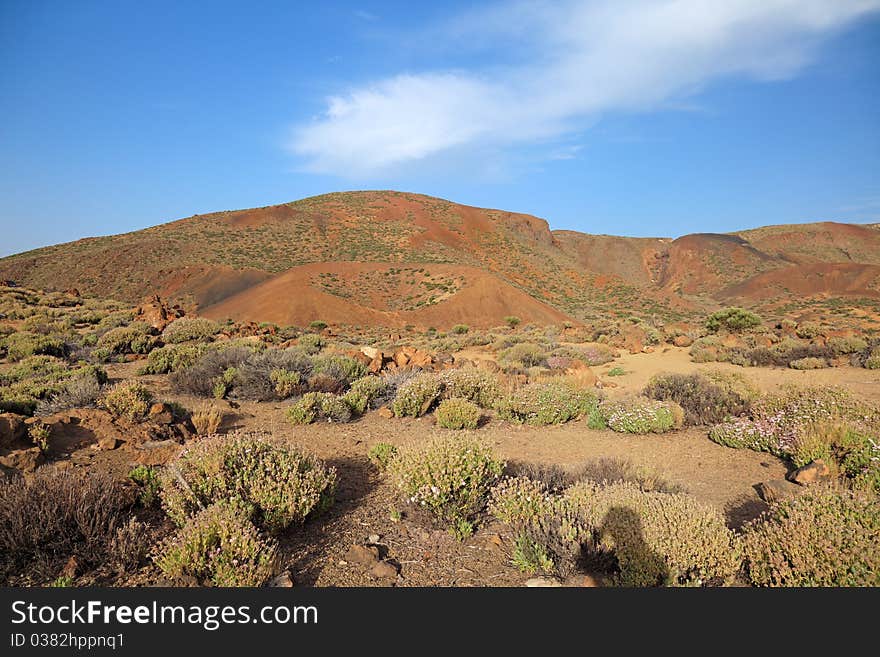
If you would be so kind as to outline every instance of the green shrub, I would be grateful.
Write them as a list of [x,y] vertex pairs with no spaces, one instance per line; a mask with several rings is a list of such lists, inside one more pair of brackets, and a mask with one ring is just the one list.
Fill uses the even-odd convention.
[[461,335],[466,334],[469,330],[469,325],[459,324],[452,327],[450,331],[451,333],[457,335]]
[[146,387],[136,382],[119,382],[106,392],[101,400],[101,405],[116,418],[124,418],[133,422],[143,420],[147,414],[153,399],[152,395]]
[[397,455],[398,451],[394,445],[388,443],[380,442],[371,447],[368,453],[368,457],[373,464],[381,471],[387,470],[389,464],[393,458]]
[[812,323],[805,323],[801,324],[798,324],[794,333],[800,338],[809,340],[817,337],[822,334],[822,330],[819,325]]
[[684,411],[677,403],[670,401],[657,401],[642,397],[622,400],[606,401],[599,405],[599,409],[608,427],[617,432],[637,434],[658,433],[664,433],[681,427],[684,420]]
[[314,334],[304,334],[297,339],[297,344],[306,354],[317,354],[324,347],[325,343],[324,339],[320,335]]
[[742,542],[745,572],[752,583],[761,586],[880,586],[880,552],[877,548],[877,538],[880,533],[880,502],[875,494],[828,487],[812,487],[800,497],[774,506],[769,513],[746,526]]
[[113,355],[130,354],[147,354],[156,346],[157,340],[152,334],[153,328],[145,323],[138,322],[125,326],[112,329],[103,334],[97,341],[97,347],[105,354]]
[[828,340],[828,346],[833,350],[835,354],[841,355],[845,355],[857,353],[864,351],[867,347],[867,342],[863,339],[856,337],[836,337]]
[[66,345],[61,337],[41,335],[25,331],[8,335],[0,341],[5,347],[7,359],[11,361],[19,361],[34,355],[45,355],[63,357],[66,353]]
[[343,398],[350,407],[354,413],[360,415],[370,408],[374,401],[382,397],[385,393],[388,387],[386,381],[377,376],[365,376],[353,382],[349,391],[345,394]]
[[880,369],[880,346],[875,346],[867,350],[866,356],[864,360],[863,366],[868,369]]
[[207,349],[205,344],[179,344],[177,345],[169,345],[150,351],[145,364],[138,371],[138,375],[153,375],[169,373],[192,366]]
[[521,323],[521,319],[516,316],[506,316],[504,319],[505,323],[511,328],[515,328],[517,326]]
[[623,368],[618,366],[610,369],[607,374],[608,377],[615,376],[623,376],[628,372]]
[[313,374],[331,378],[337,381],[346,388],[354,381],[367,375],[368,371],[367,365],[359,360],[344,355],[334,354],[328,354],[316,357],[313,364]]
[[164,342],[174,344],[193,341],[205,341],[210,339],[215,335],[220,332],[221,327],[217,322],[204,318],[197,317],[193,318],[187,317],[182,317],[174,321],[165,328],[162,334],[162,338]]
[[491,490],[488,511],[499,520],[516,528],[521,528],[535,519],[550,513],[553,509],[553,497],[544,482],[525,476],[505,477]]
[[160,570],[168,577],[193,576],[201,583],[226,587],[254,587],[263,585],[274,573],[278,562],[277,546],[273,540],[262,537],[256,527],[251,524],[246,511],[231,503],[223,501],[211,505],[188,520],[180,530],[157,548],[154,561]]
[[433,374],[423,373],[411,378],[398,387],[397,392],[391,407],[396,417],[419,417],[427,413],[440,396],[443,388],[441,380]]
[[735,375],[673,374],[658,374],[650,380],[644,391],[646,397],[657,400],[674,402],[681,406],[685,415],[685,422],[689,425],[705,425],[714,424],[747,413],[757,393],[742,377],[734,378]]
[[798,370],[807,370],[820,369],[828,367],[828,363],[824,358],[806,357],[804,358],[796,359],[789,362],[789,367]]
[[310,424],[318,420],[325,420],[329,422],[338,422],[342,423],[349,422],[352,418],[352,409],[343,397],[331,393],[311,392],[304,395],[290,406],[287,411],[288,418],[294,425]]
[[598,406],[599,398],[595,392],[583,389],[572,383],[565,381],[552,381],[534,383],[524,386],[500,402],[497,407],[499,415],[503,418],[520,424],[525,423],[539,426],[564,423],[583,415],[588,415]]
[[185,450],[161,475],[161,494],[163,506],[171,519],[181,526],[200,509],[222,499],[229,499],[241,504],[255,523],[273,533],[280,532],[292,524],[303,522],[309,515],[327,508],[332,502],[337,473],[314,457],[260,434],[238,432],[197,442]]
[[474,368],[446,370],[439,375],[443,386],[443,396],[447,398],[459,398],[466,399],[483,408],[493,408],[501,397],[501,389],[497,377],[490,373]]
[[156,469],[150,466],[138,465],[129,472],[129,478],[139,486],[140,490],[139,500],[143,506],[147,507],[152,506],[158,498],[160,486],[160,478]]
[[391,460],[388,470],[394,484],[408,505],[429,514],[434,520],[449,527],[462,538],[472,530],[472,522],[485,506],[490,489],[498,481],[504,466],[503,462],[495,458],[490,449],[477,441],[456,436],[448,438],[435,439],[427,443],[418,443],[401,450],[397,457]]
[[465,399],[455,398],[450,398],[440,402],[435,412],[438,425],[444,428],[460,430],[461,429],[476,429],[482,414],[479,406]]
[[809,424],[796,434],[786,455],[797,468],[819,459],[834,465],[839,475],[848,480],[857,487],[872,489],[880,494],[880,443],[874,432],[854,424],[836,421],[826,421]]
[[736,332],[751,328],[757,327],[762,323],[760,317],[749,311],[739,308],[734,307],[714,312],[707,318],[706,327],[710,332],[716,332],[722,329],[732,332]]
[[286,399],[294,395],[300,386],[302,377],[299,372],[280,369],[276,369],[271,372],[269,376],[271,383],[274,384],[274,392],[279,399]]
[[499,359],[499,363],[509,366],[530,367],[543,365],[547,359],[547,354],[540,345],[532,343],[518,343],[501,352]]
[[321,331],[327,328],[328,325],[325,321],[317,320],[310,322],[309,327],[314,331]]

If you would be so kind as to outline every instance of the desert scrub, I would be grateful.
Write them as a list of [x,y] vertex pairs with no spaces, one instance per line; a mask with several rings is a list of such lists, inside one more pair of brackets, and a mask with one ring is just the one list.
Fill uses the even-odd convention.
[[296,425],[310,424],[318,420],[325,420],[329,422],[338,422],[342,423],[349,422],[353,417],[351,408],[344,398],[331,393],[315,392],[308,392],[295,402],[287,409],[287,416],[290,422]]
[[74,555],[84,563],[113,563],[112,543],[117,529],[123,526],[135,501],[134,491],[109,475],[94,472],[88,473],[44,467],[27,478],[13,478],[0,482],[0,570],[1,574],[19,573],[33,569],[45,575],[55,576],[65,560]]
[[447,398],[460,398],[469,400],[482,408],[493,408],[501,396],[501,389],[497,377],[490,373],[473,368],[446,370],[439,375],[443,386],[443,396]]
[[706,324],[706,328],[711,332],[717,332],[722,329],[731,332],[737,332],[756,327],[762,323],[760,317],[753,313],[742,308],[732,307],[712,313],[707,319]]
[[313,375],[334,379],[344,388],[348,388],[352,382],[365,376],[368,372],[367,366],[360,361],[345,355],[333,354],[327,354],[316,357],[313,364]]
[[97,374],[93,371],[84,371],[71,379],[59,390],[46,399],[39,402],[36,408],[36,414],[42,416],[49,415],[71,409],[95,407],[102,393],[102,385]]
[[540,366],[546,363],[547,355],[543,348],[540,345],[532,343],[518,343],[501,352],[499,356],[499,363],[508,367],[525,367]]
[[[558,367],[570,367],[570,364],[565,364],[563,360],[567,359],[580,361],[590,366],[598,366],[613,361],[615,357],[615,351],[606,344],[597,343],[574,346],[565,346],[559,347],[553,350],[551,356]],[[548,357],[548,366],[552,363]]]
[[544,516],[553,510],[554,498],[545,482],[525,476],[517,476],[503,478],[498,484],[491,489],[488,507],[489,513],[499,520],[516,528],[524,527],[534,519]]
[[476,429],[482,414],[479,406],[466,399],[454,398],[450,398],[440,402],[435,412],[438,425],[444,428],[460,430],[461,429]]
[[142,505],[146,507],[152,506],[158,499],[158,495],[160,486],[160,479],[157,471],[153,466],[138,465],[130,471],[128,477],[138,485],[140,492],[138,498]]
[[813,357],[806,357],[804,358],[796,359],[789,362],[789,367],[798,370],[807,370],[820,369],[828,367],[828,363],[826,359]]
[[303,351],[305,353],[313,355],[321,351],[325,344],[324,339],[319,335],[310,333],[308,334],[304,334],[297,339],[297,344]]
[[874,346],[867,349],[865,355],[863,362],[863,366],[868,369],[880,369],[880,346]]
[[460,537],[466,537],[472,530],[476,516],[484,509],[490,490],[499,479],[505,464],[496,458],[488,447],[474,439],[457,437],[435,439],[425,443],[417,443],[401,449],[396,457],[389,463],[388,472],[394,485],[410,507],[425,513],[435,521],[449,528]]
[[173,344],[194,341],[205,341],[210,339],[215,335],[220,332],[221,327],[217,322],[204,318],[194,318],[182,317],[174,321],[166,327],[162,333],[162,338],[164,342]]
[[599,410],[608,427],[617,432],[635,434],[664,433],[681,427],[684,420],[684,410],[675,402],[653,400],[643,397],[622,400],[606,401],[599,405]]
[[880,494],[880,441],[875,433],[855,425],[839,422],[818,422],[807,426],[794,437],[790,451],[787,455],[796,467],[800,467],[818,459],[822,459],[836,470],[838,475],[856,487],[871,490]]
[[205,397],[213,396],[224,374],[231,369],[236,369],[251,358],[255,354],[251,349],[241,346],[234,346],[229,348],[219,349],[210,349],[201,354],[191,365],[177,369],[170,374],[169,378],[173,391]]
[[327,508],[332,502],[337,473],[314,457],[261,434],[237,432],[229,435],[199,441],[187,449],[161,474],[161,494],[163,506],[171,519],[180,526],[198,511],[219,500],[228,499],[240,503],[254,522],[272,533],[280,532],[292,524],[303,522],[309,515]]
[[7,359],[11,361],[19,361],[34,355],[44,355],[62,357],[66,355],[66,345],[61,337],[42,335],[25,331],[21,332],[14,333],[0,340],[0,344],[4,347]]
[[371,447],[368,453],[368,457],[371,462],[375,466],[381,471],[387,470],[389,464],[393,458],[397,455],[398,451],[394,445],[388,443],[380,442]]
[[684,411],[686,425],[710,425],[743,415],[749,411],[752,402],[757,396],[757,392],[742,378],[735,375],[695,374],[670,374],[658,374],[650,380],[644,391],[646,397],[657,400],[676,402]]
[[835,337],[828,340],[827,344],[833,351],[836,355],[846,355],[858,353],[864,351],[867,347],[867,343],[864,339],[856,337]]
[[761,586],[880,586],[880,552],[877,548],[877,537],[880,532],[880,503],[876,494],[833,487],[814,487],[798,498],[776,505],[765,515],[745,527],[742,544],[744,569],[752,584]]
[[169,345],[150,351],[145,364],[138,371],[138,375],[163,374],[173,372],[193,365],[208,347],[202,344],[181,344],[179,345]]
[[192,424],[195,429],[197,434],[202,436],[216,434],[222,424],[224,417],[224,413],[219,409],[215,407],[204,407],[194,411],[190,417]]
[[154,329],[148,324],[141,322],[136,322],[126,326],[112,329],[103,334],[97,341],[97,348],[107,355],[134,354],[147,354],[156,346],[157,340],[153,334]]
[[274,574],[278,559],[277,546],[273,540],[265,538],[249,520],[247,511],[230,502],[222,501],[211,505],[191,518],[177,533],[159,545],[153,561],[166,576],[174,578],[185,576],[195,577],[200,583],[228,587],[261,586]]
[[384,379],[377,376],[365,376],[353,382],[349,390],[343,397],[344,400],[355,414],[361,415],[369,409],[377,399],[380,399],[385,393],[388,387],[387,383]]
[[497,408],[499,415],[503,418],[516,423],[524,423],[540,426],[567,422],[582,415],[588,415],[597,408],[599,399],[596,393],[580,388],[573,384],[565,381],[549,381],[526,385],[498,403]]
[[120,382],[106,392],[100,402],[101,406],[116,418],[124,418],[132,422],[143,420],[147,414],[153,399],[152,395],[146,387],[137,382]]
[[443,389],[442,381],[434,374],[424,373],[411,378],[399,386],[391,407],[396,417],[419,417],[427,413],[440,396]]

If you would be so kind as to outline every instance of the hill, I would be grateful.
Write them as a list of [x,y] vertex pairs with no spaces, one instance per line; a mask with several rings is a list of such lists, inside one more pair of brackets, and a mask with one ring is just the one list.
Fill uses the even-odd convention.
[[538,323],[574,322],[641,315],[675,321],[734,301],[772,313],[825,302],[832,296],[876,309],[880,279],[880,231],[876,227],[827,222],[793,226],[772,226],[729,234],[694,234],[675,239],[618,237],[551,230],[546,220],[519,213],[466,206],[423,195],[385,191],[332,193],[275,206],[194,216],[135,232],[60,244],[0,259],[0,278],[49,291],[74,287],[85,293],[133,303],[154,292],[191,305],[210,316],[301,324],[313,319],[356,324],[406,325],[497,324],[508,314]]

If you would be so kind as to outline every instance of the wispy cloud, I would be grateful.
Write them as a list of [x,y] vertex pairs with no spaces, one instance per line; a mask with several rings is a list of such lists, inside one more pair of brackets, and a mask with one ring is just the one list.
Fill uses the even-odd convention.
[[[560,157],[559,142],[610,111],[647,111],[683,102],[711,81],[732,75],[767,81],[790,78],[811,61],[822,38],[880,7],[880,0],[730,0],[720,3],[697,0],[559,0],[555,2],[518,2],[501,4],[457,16],[438,33],[449,44],[479,44],[508,65],[490,70],[443,70],[401,74],[376,81],[329,98],[324,114],[296,128],[288,146],[309,171],[354,177],[367,176],[456,153],[495,151],[547,141],[555,143],[547,157]],[[508,53],[520,54],[513,62]]]

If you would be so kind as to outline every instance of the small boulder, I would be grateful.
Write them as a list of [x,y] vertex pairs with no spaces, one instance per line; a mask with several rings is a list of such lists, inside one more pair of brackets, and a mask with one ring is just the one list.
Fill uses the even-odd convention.
[[27,430],[23,416],[11,413],[2,413],[0,416],[0,449],[11,449],[17,445],[22,443],[27,442]]
[[770,480],[758,484],[754,487],[759,497],[768,504],[789,499],[798,494],[799,488],[796,484],[783,480]]
[[393,579],[398,576],[400,568],[396,563],[386,560],[377,562],[370,570],[370,575],[377,579]]
[[809,485],[828,478],[832,475],[831,471],[825,462],[821,459],[817,459],[788,474],[788,480],[804,486]]
[[378,548],[374,546],[362,545],[356,544],[351,546],[346,554],[345,559],[348,563],[352,563],[364,566],[371,566],[380,562],[380,553]]
[[378,415],[384,418],[388,418],[389,419],[394,417],[393,411],[387,406],[382,406],[377,410]]
[[103,435],[98,439],[97,446],[101,450],[105,450],[107,451],[116,449],[119,443],[116,437],[111,435]]
[[382,352],[378,349],[374,347],[367,346],[363,346],[360,350],[362,354],[368,357],[371,361],[377,358],[382,358],[383,356]]
[[38,466],[45,462],[45,457],[39,447],[32,447],[34,448],[15,450],[0,458],[0,465],[4,466],[28,473],[34,472]]
[[673,341],[674,346],[679,347],[690,347],[693,343],[693,339],[686,335],[677,335]]
[[170,405],[163,403],[153,403],[149,410],[149,420],[157,424],[164,425],[171,425],[174,421],[174,416]]

